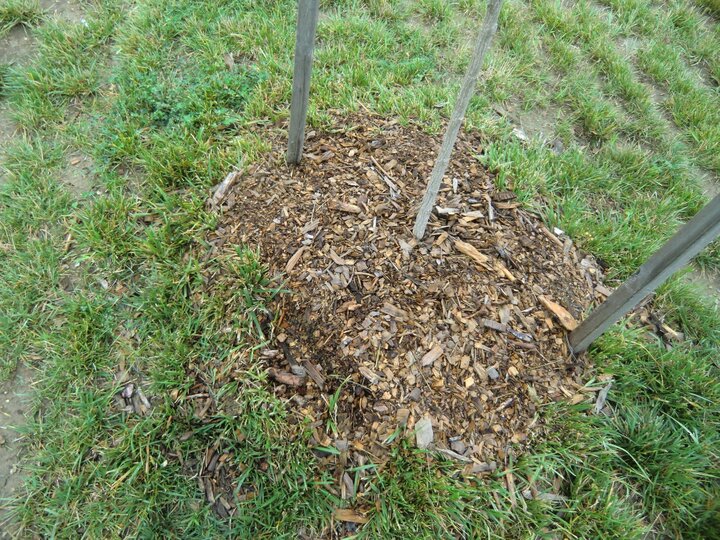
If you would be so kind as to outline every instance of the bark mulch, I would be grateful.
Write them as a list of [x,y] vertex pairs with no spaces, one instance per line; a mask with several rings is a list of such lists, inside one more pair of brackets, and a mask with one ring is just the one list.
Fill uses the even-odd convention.
[[[262,260],[289,292],[278,296],[268,307],[275,321],[266,327],[267,342],[258,353],[267,365],[271,389],[300,420],[310,420],[313,446],[329,449],[318,453],[329,462],[356,465],[369,461],[382,462],[392,441],[406,436],[419,446],[432,448],[463,464],[467,473],[486,473],[507,460],[508,452],[520,453],[543,429],[542,405],[553,401],[590,402],[597,396],[583,386],[589,367],[587,357],[572,355],[565,336],[591,304],[609,292],[600,282],[601,271],[593,259],[578,252],[565,234],[548,231],[538,216],[522,207],[510,189],[498,189],[496,176],[482,166],[483,140],[473,133],[461,134],[424,241],[416,242],[410,231],[440,140],[415,127],[373,117],[354,117],[326,133],[309,133],[302,165],[293,168],[284,163],[285,137],[283,130],[262,134],[273,146],[262,162],[243,173],[232,174],[211,200],[220,223],[209,239],[217,255],[241,245],[259,249]],[[208,276],[210,289],[223,281],[222,275]],[[340,482],[343,495],[353,486]]]

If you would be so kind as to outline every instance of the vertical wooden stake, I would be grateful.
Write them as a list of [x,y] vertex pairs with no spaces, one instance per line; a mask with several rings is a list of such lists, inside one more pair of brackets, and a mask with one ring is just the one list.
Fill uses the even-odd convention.
[[312,59],[319,8],[319,0],[298,0],[298,12],[292,93],[288,148],[286,159],[289,164],[298,164],[301,159],[304,141],[312,65]]
[[707,245],[720,235],[720,195],[718,195],[684,226],[657,251],[624,283],[613,292],[604,303],[594,310],[586,320],[569,335],[570,344],[576,353],[582,352],[611,325],[616,322],[636,306],[642,299],[653,291],[676,271],[684,266]]
[[414,225],[413,232],[418,240],[422,239],[444,175],[447,169],[455,142],[466,112],[482,67],[483,61],[497,28],[498,20],[503,0],[489,0],[487,13],[478,37],[472,59],[465,76],[436,161]]

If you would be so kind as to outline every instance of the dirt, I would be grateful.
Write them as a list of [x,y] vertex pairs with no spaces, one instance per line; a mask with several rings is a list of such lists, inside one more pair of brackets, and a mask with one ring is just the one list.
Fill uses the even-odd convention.
[[704,272],[698,268],[694,268],[687,277],[695,284],[705,289],[715,300],[715,304],[720,308],[720,272]]
[[[0,385],[0,499],[11,498],[20,493],[24,478],[18,467],[23,454],[22,436],[17,428],[25,424],[27,415],[30,410],[30,394],[32,390],[31,384],[33,379],[31,370],[21,366],[16,372],[13,378]],[[8,509],[0,506],[0,539],[11,538],[13,528],[4,522]]]
[[84,12],[83,2],[76,0],[41,0],[40,5],[50,17],[55,17],[62,20],[75,23],[83,22]]
[[58,176],[61,180],[70,190],[74,194],[79,196],[88,192],[92,189],[94,176],[92,169],[93,165],[90,157],[80,152],[75,152],[66,157],[66,165]]

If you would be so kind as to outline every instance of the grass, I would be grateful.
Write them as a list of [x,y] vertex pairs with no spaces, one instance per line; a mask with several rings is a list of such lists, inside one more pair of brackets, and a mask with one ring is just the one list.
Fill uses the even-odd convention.
[[43,12],[37,0],[5,0],[0,6],[0,36],[4,35],[12,28],[18,25],[32,26],[38,23],[42,18]]
[[[6,378],[19,362],[36,367],[37,411],[27,427],[26,493],[16,502],[15,517],[29,535],[65,538],[135,537],[296,537],[299,530],[312,537],[328,529],[333,508],[347,505],[368,511],[369,523],[356,532],[359,538],[579,538],[712,537],[719,524],[718,458],[720,315],[704,293],[678,275],[660,289],[656,301],[667,321],[689,337],[671,348],[631,326],[618,325],[590,351],[598,373],[613,377],[610,416],[587,414],[586,407],[554,404],[543,411],[551,430],[530,452],[487,478],[464,478],[451,464],[397,442],[389,463],[348,471],[369,480],[367,492],[342,502],[308,446],[309,429],[292,422],[284,405],[266,390],[264,369],[250,345],[271,318],[264,305],[283,285],[268,280],[259,254],[242,248],[207,261],[205,236],[216,224],[204,205],[208,190],[232,168],[250,163],[266,149],[261,126],[288,117],[295,3],[227,1],[200,4],[186,0],[98,0],[85,6],[84,24],[45,19],[26,2],[0,1],[3,25],[33,24],[39,53],[29,64],[2,67],[2,97],[23,133],[4,151],[5,182],[0,188],[0,358]],[[606,263],[611,284],[623,279],[707,201],[697,171],[717,175],[717,52],[720,39],[710,2],[628,0],[578,1],[573,9],[553,0],[509,0],[503,10],[499,35],[468,115],[467,128],[481,130],[488,141],[475,157],[496,172],[499,186],[512,186],[525,203]],[[323,3],[309,116],[314,127],[327,126],[330,111],[357,111],[360,106],[407,121],[414,118],[436,133],[451,109],[485,3],[477,1],[334,0]],[[243,471],[235,489],[250,492],[234,520],[218,520],[193,478],[208,445],[225,450]],[[128,371],[154,403],[146,418],[119,411],[112,403],[120,372]],[[93,157],[93,193],[80,196],[62,182],[74,151]],[[199,380],[215,393],[216,405],[202,420],[185,399]],[[540,125],[527,144],[511,135],[517,121],[534,127],[537,111],[553,112],[556,123]],[[716,246],[697,258],[706,270],[719,268]],[[225,283],[208,296],[206,279],[223,274]],[[556,494],[555,498],[524,499],[526,490]],[[511,111],[501,118],[489,107],[494,103]],[[514,476],[517,493],[508,492],[507,474]]]

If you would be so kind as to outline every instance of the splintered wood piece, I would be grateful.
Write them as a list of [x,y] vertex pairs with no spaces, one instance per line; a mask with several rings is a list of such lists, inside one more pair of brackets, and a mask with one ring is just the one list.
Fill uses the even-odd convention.
[[331,249],[329,255],[332,260],[337,264],[343,266],[350,266],[354,264],[354,261],[344,259],[338,255],[335,251]]
[[271,378],[280,383],[295,387],[301,386],[305,383],[304,379],[291,373],[279,370],[275,368],[268,368],[268,374]]
[[564,328],[571,331],[578,327],[578,323],[572,315],[564,308],[555,302],[551,301],[543,295],[539,295],[539,299],[543,305],[555,315]]
[[516,278],[501,262],[497,261],[494,264],[495,270],[502,276],[508,279],[509,281],[514,282]]
[[484,217],[483,211],[475,210],[471,211],[462,213],[462,218],[467,222],[471,222],[477,219]]
[[370,521],[366,517],[351,509],[336,509],[334,513],[334,517],[339,521],[355,523],[360,524],[364,524]]
[[353,204],[342,202],[334,202],[331,204],[331,208],[343,212],[357,214],[361,213],[362,209],[358,206]]
[[476,262],[480,264],[488,263],[489,258],[483,254],[478,251],[475,247],[468,243],[461,240],[455,240],[454,245],[457,250],[466,255],[470,257]]
[[318,227],[319,223],[319,220],[313,220],[309,222],[300,230],[303,235],[308,233],[314,230]]
[[325,379],[314,364],[307,360],[303,360],[302,364],[305,369],[310,377],[322,391],[324,388]]
[[290,273],[301,259],[304,252],[307,248],[305,247],[301,247],[292,256],[287,263],[285,270],[288,273]]
[[225,178],[225,179],[214,188],[212,196],[209,201],[209,206],[219,206],[225,198],[234,184],[240,176],[240,172],[236,171],[231,171]]
[[483,323],[484,327],[492,329],[499,332],[507,332],[508,328],[506,324],[501,323],[488,319],[483,319]]
[[408,312],[391,304],[386,302],[380,311],[397,319],[401,321],[408,320],[409,316]]
[[371,370],[363,366],[359,366],[358,370],[371,384],[375,384],[379,381],[381,377],[377,374]]
[[422,358],[420,363],[422,367],[426,367],[433,364],[443,353],[443,348],[437,344],[431,348]]

